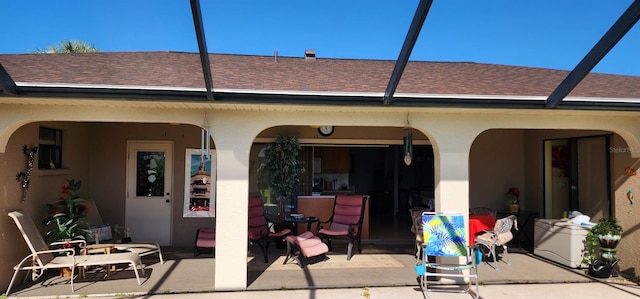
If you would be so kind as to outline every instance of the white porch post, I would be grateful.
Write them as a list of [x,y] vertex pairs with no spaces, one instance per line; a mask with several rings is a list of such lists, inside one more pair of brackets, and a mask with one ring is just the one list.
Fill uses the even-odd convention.
[[[436,129],[431,131],[433,134],[435,142],[431,141],[434,147],[435,212],[461,212],[465,218],[465,231],[469,230],[468,218],[469,202],[469,166],[470,148],[477,135],[476,131],[462,126],[442,126],[449,128],[443,131]],[[463,277],[454,279],[459,283],[465,283]]]
[[247,235],[249,161],[250,147],[257,133],[242,126],[231,126],[224,124],[224,120],[218,118],[212,127],[212,135],[215,142],[217,158],[216,207],[216,254],[214,288],[217,291],[232,291],[245,290],[247,286],[247,258],[248,242]]
[[459,212],[466,213],[469,208],[469,157],[471,145],[477,136],[473,130],[468,130],[461,128],[452,133],[450,129],[445,132],[438,132],[438,130],[430,130],[435,138],[434,147],[434,155],[435,161],[434,165],[435,193],[435,209],[439,212]]

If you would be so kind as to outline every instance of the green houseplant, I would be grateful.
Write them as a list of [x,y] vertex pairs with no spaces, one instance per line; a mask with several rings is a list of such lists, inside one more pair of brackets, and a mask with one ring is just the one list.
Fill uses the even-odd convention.
[[298,155],[301,148],[300,147],[297,137],[293,136],[283,136],[279,135],[274,138],[274,141],[268,144],[265,149],[265,170],[267,174],[269,188],[271,196],[276,199],[279,209],[279,216],[284,218],[285,212],[285,207],[291,204],[291,200],[298,186],[300,180],[300,176],[304,171],[304,167],[301,166],[298,160]]
[[51,229],[46,233],[45,240],[55,236],[55,241],[62,242],[76,240],[84,240],[86,235],[91,232],[87,228],[86,221],[88,209],[82,202],[85,201],[77,194],[81,186],[81,181],[72,179],[67,181],[67,184],[63,185],[61,190],[61,194],[56,202],[44,205],[46,215],[42,221],[42,226],[46,229]]
[[585,265],[591,265],[599,259],[607,261],[614,261],[617,259],[616,254],[616,248],[621,238],[622,228],[619,224],[617,218],[611,216],[600,219],[597,224],[593,226],[586,236],[585,243],[585,248],[583,251],[583,258],[582,263]]

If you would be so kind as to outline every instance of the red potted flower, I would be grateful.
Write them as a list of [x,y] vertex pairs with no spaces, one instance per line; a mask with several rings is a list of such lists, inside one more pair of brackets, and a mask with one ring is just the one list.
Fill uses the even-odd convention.
[[518,212],[519,210],[519,201],[520,191],[519,189],[515,187],[511,187],[506,194],[508,199],[507,202],[508,207],[509,205],[509,210],[512,212]]
[[42,221],[42,226],[46,229],[50,229],[46,234],[45,239],[48,239],[54,235],[55,241],[59,241],[84,240],[86,234],[91,233],[87,228],[86,220],[88,208],[81,203],[85,200],[79,197],[78,192],[81,186],[81,181],[72,180],[67,180],[67,184],[62,186],[60,197],[53,203],[43,205],[47,215]]

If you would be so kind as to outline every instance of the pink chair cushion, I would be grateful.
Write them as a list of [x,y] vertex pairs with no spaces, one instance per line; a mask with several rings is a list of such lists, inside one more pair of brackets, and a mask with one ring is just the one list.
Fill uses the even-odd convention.
[[198,234],[196,244],[197,247],[213,248],[216,244],[215,239],[215,229],[211,228],[200,228],[198,232]]
[[259,197],[249,197],[248,220],[248,238],[251,240],[258,240],[268,235],[271,238],[275,238],[283,236],[288,234],[292,231],[289,229],[283,229],[274,233],[268,231],[267,226],[267,221],[264,216],[264,212],[262,204],[262,199]]
[[291,231],[290,229],[283,229],[277,232],[273,233],[270,232],[269,235],[270,237],[275,238],[283,236],[288,234],[292,232]]
[[358,231],[358,225],[360,221],[362,211],[363,199],[362,195],[338,195],[336,199],[332,221],[330,227],[327,229],[322,229],[318,232],[330,236],[348,236],[350,226],[352,229],[352,236],[356,235]]
[[324,243],[316,236],[311,232],[307,231],[297,236],[287,236],[286,239],[288,242],[293,243],[300,248],[302,254],[306,257],[311,257],[323,254],[329,252],[328,246]]

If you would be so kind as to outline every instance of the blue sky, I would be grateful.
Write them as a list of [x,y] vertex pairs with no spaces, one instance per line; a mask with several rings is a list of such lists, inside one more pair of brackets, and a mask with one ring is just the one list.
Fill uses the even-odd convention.
[[[410,59],[424,61],[458,61],[526,66],[572,70],[628,7],[633,0],[539,0],[535,1],[493,0],[434,0]],[[318,58],[397,59],[419,0],[335,0],[313,1],[289,0],[200,0],[208,49],[212,53],[273,55],[276,50],[280,56],[302,56],[305,49],[315,49]],[[189,0],[0,0],[3,13],[0,22],[3,33],[0,54],[25,53],[52,45],[67,39],[76,39],[91,43],[103,51],[171,51],[198,52]],[[640,76],[640,25],[635,25],[595,68],[595,72]]]

